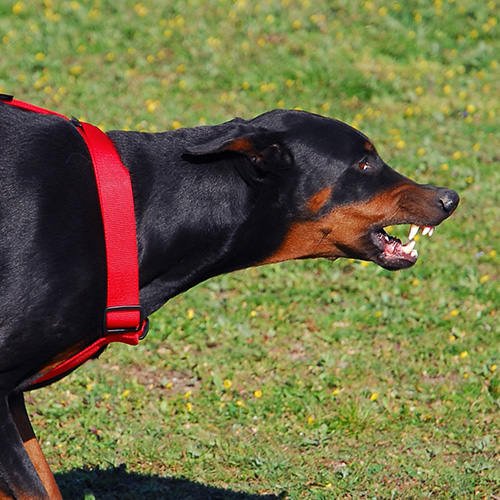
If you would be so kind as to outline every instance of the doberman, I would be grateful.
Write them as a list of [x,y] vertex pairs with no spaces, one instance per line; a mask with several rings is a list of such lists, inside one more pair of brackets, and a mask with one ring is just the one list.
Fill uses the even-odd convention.
[[[239,118],[220,125],[199,127],[154,134],[115,130],[108,133],[131,177],[135,205],[139,266],[140,302],[148,316],[170,298],[211,277],[239,269],[293,259],[323,257],[332,260],[342,257],[369,260],[391,271],[410,267],[418,260],[413,238],[420,227],[428,235],[457,208],[459,197],[454,190],[418,184],[389,168],[366,136],[342,122],[302,111],[274,110],[247,121]],[[0,443],[0,499],[61,499],[60,493],[36,439],[25,409],[23,394],[47,367],[85,347],[101,335],[102,312],[106,303],[106,261],[102,220],[89,151],[73,123],[56,116],[35,114],[0,103],[0,169],[2,186],[0,197]],[[404,244],[384,231],[385,226],[410,224],[409,242]]]

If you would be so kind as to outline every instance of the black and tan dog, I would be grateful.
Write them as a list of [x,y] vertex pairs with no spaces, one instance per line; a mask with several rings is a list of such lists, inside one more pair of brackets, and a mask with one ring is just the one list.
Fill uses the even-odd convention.
[[[460,198],[453,190],[418,184],[392,170],[380,157],[369,139],[344,123],[305,112],[280,110],[267,113],[248,121],[238,119],[219,125],[154,134],[118,131],[108,132],[131,176],[135,206],[139,260],[140,299],[146,314],[151,314],[172,297],[213,276],[243,268],[293,259],[322,257],[333,260],[343,256],[372,261],[391,271],[412,266],[418,258],[413,239],[419,227],[428,234],[454,211]],[[0,491],[0,498],[31,499],[62,498],[30,426],[22,394],[48,367],[91,343],[102,334],[101,323],[106,301],[106,259],[98,197],[88,149],[73,123],[56,116],[38,115],[0,103]],[[384,232],[384,226],[410,224],[410,241],[406,244]]]

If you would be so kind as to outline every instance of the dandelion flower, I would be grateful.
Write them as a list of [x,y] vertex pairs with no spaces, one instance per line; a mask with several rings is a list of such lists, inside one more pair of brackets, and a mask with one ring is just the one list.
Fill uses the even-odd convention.
[[24,9],[24,4],[22,1],[18,1],[12,8],[12,11],[15,15],[19,15]]
[[75,76],[80,75],[83,71],[83,66],[79,65],[75,65],[75,66],[70,67],[69,72],[70,74]]

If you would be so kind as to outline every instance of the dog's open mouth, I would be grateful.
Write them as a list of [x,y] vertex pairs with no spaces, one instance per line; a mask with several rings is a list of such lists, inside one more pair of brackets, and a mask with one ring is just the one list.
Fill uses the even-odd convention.
[[415,248],[416,243],[415,238],[420,228],[422,231],[422,235],[432,236],[434,232],[434,226],[422,226],[415,224],[411,224],[409,229],[408,240],[405,244],[398,238],[392,236],[387,233],[384,228],[374,230],[371,234],[372,239],[375,246],[379,252],[375,260],[383,267],[390,270],[396,270],[411,267],[417,260],[418,256],[418,252]]

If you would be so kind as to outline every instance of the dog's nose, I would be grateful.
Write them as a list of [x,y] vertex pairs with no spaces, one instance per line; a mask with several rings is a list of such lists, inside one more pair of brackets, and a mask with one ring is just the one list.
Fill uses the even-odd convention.
[[454,190],[448,189],[443,189],[440,198],[440,202],[442,206],[444,212],[449,215],[455,210],[458,205],[460,199],[458,194]]

